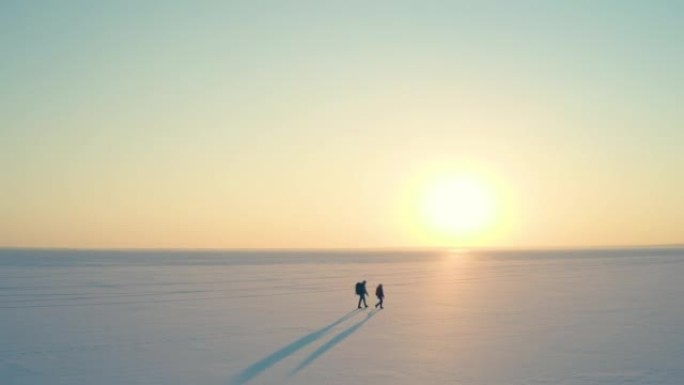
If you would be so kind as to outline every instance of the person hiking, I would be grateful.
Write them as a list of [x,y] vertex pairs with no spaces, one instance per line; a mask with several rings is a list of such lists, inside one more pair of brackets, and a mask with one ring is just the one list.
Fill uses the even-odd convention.
[[379,284],[376,289],[375,294],[379,301],[375,306],[375,308],[381,307],[380,308],[380,309],[384,309],[383,304],[384,296],[384,292],[383,285],[381,284]]
[[357,308],[361,309],[361,303],[363,302],[365,308],[369,307],[368,306],[366,302],[366,298],[365,298],[368,293],[366,287],[366,282],[365,280],[361,282],[357,282],[355,288],[356,295],[360,296],[359,297],[358,307]]

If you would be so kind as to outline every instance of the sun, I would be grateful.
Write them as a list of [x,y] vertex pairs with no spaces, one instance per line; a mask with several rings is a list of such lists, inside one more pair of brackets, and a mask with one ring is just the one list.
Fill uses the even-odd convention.
[[457,241],[472,241],[487,231],[493,224],[496,218],[496,203],[492,190],[482,181],[472,176],[451,175],[442,177],[426,184],[419,198],[418,204],[421,220],[423,224],[435,238]]

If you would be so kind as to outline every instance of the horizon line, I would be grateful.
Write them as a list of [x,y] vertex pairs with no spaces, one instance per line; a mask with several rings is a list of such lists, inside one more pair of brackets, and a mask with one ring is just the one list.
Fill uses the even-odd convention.
[[150,252],[155,251],[178,252],[259,252],[267,251],[282,252],[321,252],[344,251],[425,251],[450,250],[471,251],[533,251],[556,250],[589,250],[612,249],[684,248],[684,243],[666,243],[662,244],[631,244],[611,245],[553,246],[534,246],[530,245],[524,246],[369,246],[347,247],[158,247],[154,246],[148,247],[82,247],[60,246],[0,246],[0,250],[34,250],[57,251],[97,251]]

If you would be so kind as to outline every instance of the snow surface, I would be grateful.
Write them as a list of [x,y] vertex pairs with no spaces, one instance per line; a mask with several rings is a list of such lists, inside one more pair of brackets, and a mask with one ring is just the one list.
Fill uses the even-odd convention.
[[[684,384],[684,250],[673,248],[575,251],[386,252],[145,252],[0,250],[0,383],[4,385],[27,384],[222,384],[466,384],[471,385]],[[354,282],[366,279],[370,293],[382,281],[387,296],[384,310],[355,310]]]

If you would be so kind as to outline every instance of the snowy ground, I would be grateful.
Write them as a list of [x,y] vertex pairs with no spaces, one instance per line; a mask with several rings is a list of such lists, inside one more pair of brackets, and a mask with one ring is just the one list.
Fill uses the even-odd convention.
[[[5,384],[221,384],[412,384],[524,385],[619,384],[684,384],[684,249],[664,248],[573,252],[387,253],[129,252],[20,251],[0,249],[0,383]],[[367,279],[371,293],[378,282],[383,282],[387,296],[385,310],[355,310],[354,282]]]

